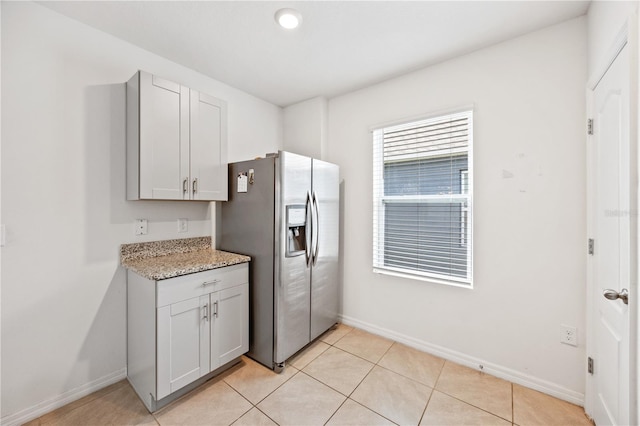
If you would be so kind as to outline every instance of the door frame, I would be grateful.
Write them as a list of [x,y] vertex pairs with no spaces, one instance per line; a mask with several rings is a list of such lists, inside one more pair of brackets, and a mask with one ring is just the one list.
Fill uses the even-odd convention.
[[[630,382],[629,409],[630,424],[638,424],[638,396],[640,392],[640,384],[637,378],[640,372],[638,356],[639,349],[638,280],[640,273],[640,266],[638,259],[640,236],[638,225],[638,217],[640,210],[638,191],[639,169],[640,160],[638,146],[640,141],[638,131],[639,105],[638,87],[639,75],[638,58],[639,54],[638,31],[638,13],[633,13],[627,20],[610,46],[604,59],[590,77],[586,86],[587,114],[588,119],[594,117],[594,91],[598,84],[623,48],[627,46],[629,50],[630,69],[629,78],[629,102],[630,126],[629,131],[630,153],[635,162],[630,169],[631,188],[630,205],[635,207],[635,212],[631,212],[631,232],[636,235],[631,248],[631,275],[629,306],[630,323],[629,334],[630,339],[629,370],[630,376],[636,378]],[[586,347],[586,357],[594,353],[595,333],[593,314],[595,306],[594,258],[587,253]],[[594,137],[587,134],[586,166],[587,174],[587,238],[592,238],[595,230],[594,221],[595,202]],[[585,390],[585,412],[591,417],[594,411],[595,397],[595,379],[586,371]],[[585,253],[587,244],[585,240]]]

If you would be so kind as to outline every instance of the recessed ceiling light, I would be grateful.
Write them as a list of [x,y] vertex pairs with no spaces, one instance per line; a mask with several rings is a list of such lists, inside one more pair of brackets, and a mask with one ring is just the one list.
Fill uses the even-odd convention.
[[276,22],[281,26],[286,29],[294,29],[298,27],[302,21],[302,16],[298,11],[293,9],[285,8],[286,9],[281,9],[276,12],[275,17]]

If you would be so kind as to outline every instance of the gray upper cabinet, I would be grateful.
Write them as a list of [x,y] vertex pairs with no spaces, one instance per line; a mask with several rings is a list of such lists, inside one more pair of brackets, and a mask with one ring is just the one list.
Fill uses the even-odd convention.
[[227,106],[225,101],[139,70],[127,83],[127,200],[191,200],[226,201],[228,196],[227,187]]

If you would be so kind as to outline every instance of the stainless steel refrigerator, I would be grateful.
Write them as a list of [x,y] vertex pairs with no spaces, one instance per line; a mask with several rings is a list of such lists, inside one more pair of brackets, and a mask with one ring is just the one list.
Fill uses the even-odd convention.
[[220,249],[251,256],[250,273],[250,357],[270,368],[281,372],[286,360],[335,324],[337,320],[339,295],[338,278],[339,231],[339,169],[337,165],[288,152],[281,151],[265,158],[229,164],[229,200],[221,205]]

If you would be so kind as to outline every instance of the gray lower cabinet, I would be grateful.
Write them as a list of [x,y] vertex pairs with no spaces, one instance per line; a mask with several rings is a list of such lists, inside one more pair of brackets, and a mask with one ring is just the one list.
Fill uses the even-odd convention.
[[128,270],[127,306],[128,320],[127,350],[127,378],[149,410],[154,411],[230,366],[249,350],[248,325],[248,263],[158,281],[149,280]]

